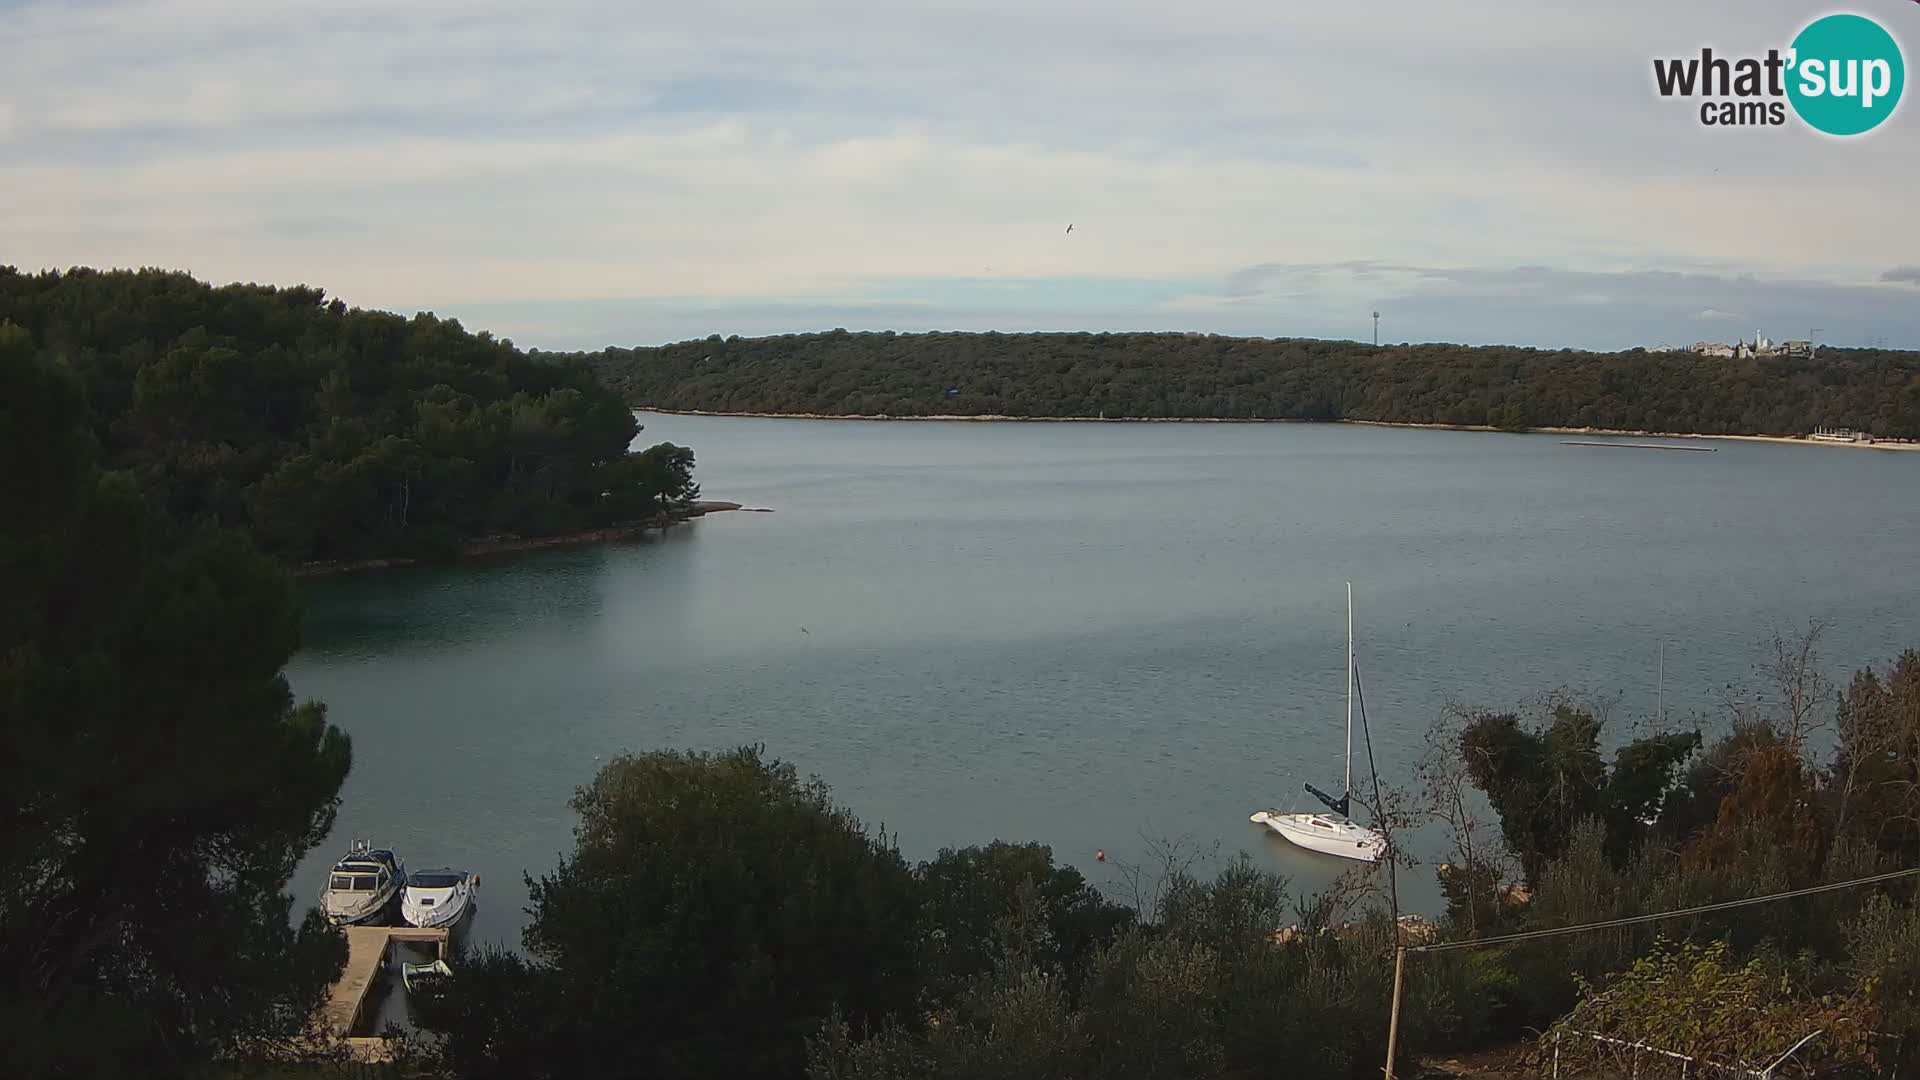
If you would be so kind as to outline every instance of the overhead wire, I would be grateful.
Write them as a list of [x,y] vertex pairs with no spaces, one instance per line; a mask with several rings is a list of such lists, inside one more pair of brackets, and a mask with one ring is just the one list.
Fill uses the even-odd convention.
[[1772,894],[1744,898],[1663,912],[1651,913],[1563,927],[1549,928],[1491,937],[1406,947],[1409,952],[1433,953],[1495,946],[1548,937],[1650,923],[1796,898],[1865,885],[1875,884],[1920,874],[1920,866],[1846,881],[1828,883]]

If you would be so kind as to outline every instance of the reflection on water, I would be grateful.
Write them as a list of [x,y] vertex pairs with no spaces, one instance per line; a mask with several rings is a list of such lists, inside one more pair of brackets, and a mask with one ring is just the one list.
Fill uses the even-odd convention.
[[[614,569],[614,553],[621,547],[670,546],[692,542],[689,528],[681,526],[614,545],[589,544],[485,557],[451,565],[403,567],[345,575],[301,579],[306,609],[302,649],[309,655],[340,658],[464,648],[504,636],[558,632],[590,624],[602,615],[607,598],[618,593],[606,578]],[[656,588],[644,598],[655,608],[675,602],[672,588]]]

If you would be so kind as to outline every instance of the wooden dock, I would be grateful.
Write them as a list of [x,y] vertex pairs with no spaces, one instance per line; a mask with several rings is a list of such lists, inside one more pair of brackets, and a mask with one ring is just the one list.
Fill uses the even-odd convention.
[[437,958],[445,959],[450,931],[444,928],[426,929],[410,927],[372,926],[349,926],[344,928],[349,946],[349,958],[340,978],[330,989],[328,999],[322,1009],[322,1024],[327,1034],[344,1040],[352,1035],[369,992],[377,980],[392,945],[396,941],[434,944]]

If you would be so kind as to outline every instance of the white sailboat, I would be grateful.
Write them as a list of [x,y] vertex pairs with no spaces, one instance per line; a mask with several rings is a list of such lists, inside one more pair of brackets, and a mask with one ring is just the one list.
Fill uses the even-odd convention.
[[1258,811],[1249,817],[1252,822],[1263,825],[1295,845],[1317,852],[1365,862],[1377,862],[1386,850],[1386,838],[1377,831],[1354,822],[1349,818],[1350,808],[1353,719],[1354,661],[1352,590],[1350,581],[1347,585],[1347,726],[1345,764],[1342,795],[1336,799],[1307,783],[1305,789],[1328,807],[1328,813],[1287,813],[1274,809]]

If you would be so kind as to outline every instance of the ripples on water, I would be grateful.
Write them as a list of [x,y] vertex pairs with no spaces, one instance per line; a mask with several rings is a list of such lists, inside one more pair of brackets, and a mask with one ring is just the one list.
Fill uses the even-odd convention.
[[[1099,883],[1119,878],[1092,856],[1139,857],[1144,833],[1246,852],[1311,889],[1346,866],[1264,838],[1246,814],[1265,805],[1299,806],[1301,780],[1337,786],[1343,733],[1343,580],[1355,582],[1359,658],[1380,769],[1388,783],[1409,783],[1423,733],[1448,701],[1508,707],[1562,685],[1614,700],[1615,734],[1654,712],[1658,641],[1667,639],[1667,713],[1718,723],[1724,686],[1749,682],[1767,634],[1829,620],[1823,651],[1836,678],[1920,644],[1920,455],[1728,442],[1711,454],[1567,447],[1554,437],[1309,425],[878,423],[646,416],[641,442],[693,445],[705,493],[777,512],[717,515],[650,540],[307,583],[307,644],[288,669],[297,694],[321,698],[354,741],[355,763],[333,840],[304,865],[295,887],[314,895],[337,848],[360,834],[397,846],[410,863],[470,867],[484,874],[479,936],[516,942],[526,896],[520,873],[547,871],[572,841],[567,798],[612,753],[661,747],[724,748],[751,741],[825,779],[864,820],[896,832],[909,859],[995,838],[1044,841]],[[1435,903],[1429,869],[1402,885],[1415,907]]]

